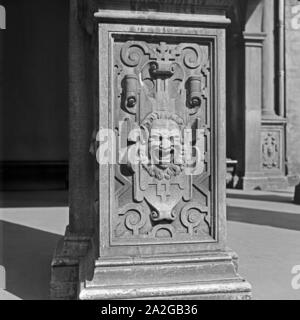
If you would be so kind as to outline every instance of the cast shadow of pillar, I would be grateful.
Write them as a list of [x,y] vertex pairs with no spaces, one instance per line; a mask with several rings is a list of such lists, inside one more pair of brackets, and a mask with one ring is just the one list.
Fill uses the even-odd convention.
[[261,210],[249,208],[235,207],[227,206],[227,219],[230,221],[239,222],[258,225],[284,229],[298,231],[300,231],[300,215],[295,213],[279,212],[274,212],[265,210]]
[[54,250],[58,241],[60,240],[61,236],[15,224],[3,222],[3,238],[4,242],[3,246],[4,255],[3,259],[6,272],[6,290],[24,300],[45,300],[49,299],[49,286],[51,274],[51,262]]

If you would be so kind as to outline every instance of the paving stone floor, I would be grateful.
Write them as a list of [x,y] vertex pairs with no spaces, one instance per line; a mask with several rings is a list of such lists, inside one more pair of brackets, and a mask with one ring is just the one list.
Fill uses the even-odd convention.
[[[239,272],[253,285],[253,299],[300,299],[300,290],[294,290],[291,285],[293,276],[291,270],[296,265],[300,265],[300,207],[292,203],[293,193],[288,191],[274,192],[261,192],[257,191],[248,193],[240,191],[228,191],[228,246],[239,254],[240,262]],[[63,234],[68,221],[67,194],[63,192],[48,193],[44,192],[32,193],[12,193],[0,194],[0,238],[0,265],[5,267],[6,274],[0,271],[0,299],[49,299],[50,266],[51,260],[54,249],[59,239]],[[2,290],[5,286],[7,290]]]

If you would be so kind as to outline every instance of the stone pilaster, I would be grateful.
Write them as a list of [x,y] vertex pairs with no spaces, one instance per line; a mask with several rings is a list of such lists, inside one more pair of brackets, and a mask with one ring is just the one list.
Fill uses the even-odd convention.
[[261,177],[261,161],[260,157],[261,151],[261,135],[262,103],[263,99],[262,92],[262,56],[263,44],[266,35],[262,32],[252,33],[244,33],[245,49],[245,127],[245,175],[243,179],[243,185],[244,189],[252,189],[256,183],[257,179]]
[[264,41],[263,52],[263,94],[262,115],[263,119],[277,116],[275,115],[275,85],[275,42],[274,31],[275,33],[274,24],[275,11],[274,8],[274,1],[264,0],[263,5],[263,32],[267,35]]
[[[283,43],[281,38],[283,35],[281,31],[280,20],[280,10],[277,8],[281,1],[270,1],[264,0],[263,7],[263,30],[266,34],[266,38],[264,42],[263,55],[263,98],[261,138],[261,168],[263,176],[261,181],[259,181],[261,189],[277,189],[288,187],[288,181],[286,177],[286,149],[285,145],[286,125],[286,119],[283,117],[285,113],[285,105],[284,101],[285,97],[285,88],[281,85],[284,75],[284,65],[282,62],[284,50],[282,48]],[[277,61],[275,64],[275,51],[277,54]],[[275,29],[275,23],[279,27]]]
[[[246,26],[245,40],[246,60],[245,72],[246,78],[245,86],[246,92],[245,115],[245,175],[243,183],[244,190],[251,190],[255,189],[268,190],[288,187],[288,181],[286,174],[285,137],[286,119],[277,113],[285,107],[282,104],[282,97],[285,93],[283,87],[279,85],[280,79],[276,73],[279,68],[279,63],[275,63],[275,52],[281,52],[278,46],[279,41],[274,41],[279,37],[280,31],[275,29],[275,22],[279,20],[275,13],[280,11],[274,8],[279,2],[265,0],[260,2],[258,0],[256,9],[252,13],[252,22],[248,22]],[[256,3],[254,0],[249,2],[249,6]],[[252,35],[249,39],[249,31]],[[277,55],[277,61],[280,57]],[[252,96],[256,94],[256,98]]]

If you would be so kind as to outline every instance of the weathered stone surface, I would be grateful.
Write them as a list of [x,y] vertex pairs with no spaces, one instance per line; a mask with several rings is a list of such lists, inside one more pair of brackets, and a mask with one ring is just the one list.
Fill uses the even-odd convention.
[[[109,45],[112,49],[108,51],[106,46],[100,46],[100,60],[100,127],[116,128],[125,146],[130,141],[132,146],[136,142],[127,135],[132,127],[148,131],[146,146],[154,139],[153,132],[161,127],[171,127],[179,133],[190,127],[198,134],[197,139],[201,152],[199,156],[198,171],[188,172],[183,154],[183,164],[171,162],[165,166],[157,165],[139,164],[130,168],[130,163],[119,161],[125,165],[116,166],[111,175],[106,165],[100,165],[100,192],[102,200],[100,204],[101,247],[105,255],[112,251],[116,255],[122,254],[117,244],[134,254],[138,252],[149,252],[146,243],[158,254],[165,251],[163,245],[169,246],[170,252],[186,252],[186,245],[181,248],[174,243],[209,242],[205,247],[218,248],[224,244],[223,233],[223,220],[219,221],[217,230],[214,217],[216,213],[214,208],[219,204],[222,211],[224,184],[218,184],[215,191],[220,198],[211,203],[212,181],[218,178],[223,179],[225,168],[223,138],[224,120],[224,88],[221,82],[224,78],[224,30],[211,27],[207,29],[182,27],[144,25],[143,16],[136,14],[140,25],[121,25],[113,22],[123,16],[118,12],[108,12],[99,11],[100,27],[99,43],[103,43],[108,34],[112,34]],[[184,216],[192,209],[198,211],[198,219],[189,226]],[[110,107],[107,102],[113,99],[114,113],[111,124],[108,112]],[[140,216],[140,222],[130,223],[129,215],[134,213]],[[217,95],[213,97],[211,87],[213,79],[218,79],[218,89],[214,88]],[[214,164],[216,148],[220,149],[218,163]],[[214,105],[210,102],[218,96],[220,103]],[[114,79],[114,88],[109,87],[108,79]],[[228,21],[221,16],[219,22],[221,26]],[[218,60],[219,70],[214,68],[214,59]],[[220,119],[213,120],[213,114],[218,113]],[[107,184],[116,185],[111,191]],[[132,106],[128,98],[137,102]],[[162,143],[171,137],[162,137]],[[113,249],[106,239],[116,246]],[[160,14],[156,13],[156,21],[160,18]],[[119,121],[123,121],[123,127],[119,127]],[[218,244],[212,244],[218,236]],[[202,15],[197,18],[201,25]],[[111,23],[107,23],[110,14]],[[114,65],[114,70],[107,66]]]
[[[224,147],[225,131],[225,59],[225,37],[224,26],[228,22],[225,16],[203,15],[186,16],[182,27],[180,17],[168,19],[164,13],[151,14],[101,10],[94,15],[99,19],[99,43],[107,43],[99,47],[100,65],[100,128],[117,128],[122,146],[134,146],[141,141],[146,151],[146,157],[153,160],[156,156],[159,162],[130,164],[124,158],[117,155],[117,165],[111,167],[100,163],[99,169],[100,193],[100,254],[92,281],[84,282],[80,294],[81,299],[192,298],[248,298],[252,295],[250,285],[237,275],[232,255],[226,253],[225,224],[225,151]],[[172,133],[177,132],[179,144],[183,143],[180,139],[185,129],[191,128],[200,149],[199,160],[194,171],[187,172],[185,153],[179,153],[183,160],[178,163],[172,157],[166,161],[161,154],[147,154],[151,143],[162,128],[172,128]],[[170,136],[160,132],[161,144],[173,146]],[[140,21],[137,25],[119,25],[120,19],[126,21]],[[142,131],[139,140],[130,135],[132,129]],[[219,29],[214,28],[217,22]]]
[[[100,219],[100,224],[106,226],[108,221],[105,217],[106,208],[109,201],[113,200],[108,213],[110,234],[107,234],[106,227],[102,229],[100,242],[107,243],[107,238],[112,239],[105,249],[109,250],[112,245],[122,245],[141,246],[138,250],[143,251],[150,250],[144,245],[182,243],[212,241],[216,238],[216,228],[210,202],[211,192],[207,182],[213,179],[211,172],[213,154],[209,147],[212,143],[211,134],[213,124],[210,115],[209,94],[211,90],[210,77],[212,62],[209,52],[214,44],[213,39],[209,42],[207,31],[206,42],[185,36],[186,29],[176,31],[175,38],[163,37],[163,31],[171,33],[173,29],[156,27],[155,34],[140,36],[140,32],[149,33],[154,29],[150,27],[121,27],[116,25],[112,27],[116,35],[112,40],[113,58],[108,57],[106,52],[101,55],[105,65],[113,64],[115,68],[114,74],[103,72],[100,81],[103,85],[99,92],[104,93],[105,80],[113,76],[115,85],[113,89],[115,112],[112,128],[117,128],[123,147],[131,143],[131,148],[137,147],[139,137],[131,137],[133,128],[140,131],[144,138],[145,156],[150,162],[136,165],[130,162],[130,153],[116,161],[123,164],[115,167],[114,178],[108,176],[108,167],[100,164],[100,192],[102,199],[100,209],[103,215]],[[200,149],[198,168],[188,165],[183,140],[185,132],[188,128],[195,128],[192,133],[197,136],[197,145]],[[105,127],[106,121],[104,115],[108,109],[101,103],[101,128]],[[191,211],[197,211],[193,222],[189,222]],[[100,28],[101,43],[107,33]],[[109,192],[108,183],[115,185],[114,190]],[[100,101],[106,101],[108,97],[103,94]],[[117,27],[125,36],[119,37]],[[160,155],[158,150],[161,146],[164,154]],[[136,39],[131,35],[136,32]],[[134,251],[129,246],[126,250]],[[169,153],[174,149],[174,155]]]
[[208,298],[219,299],[251,299],[251,286],[236,274],[236,270],[231,255],[225,254],[208,253],[204,254],[182,257],[174,257],[166,256],[159,259],[136,259],[134,263],[131,261],[120,261],[113,264],[99,262],[96,266],[94,278],[92,282],[86,282],[80,294],[80,299],[155,299],[159,298],[166,299],[204,299]]
[[[52,300],[61,299],[78,299],[79,290],[78,292],[80,281],[84,281],[89,273],[89,268],[86,267],[87,262],[91,267],[93,264],[94,252],[92,238],[74,234],[70,234],[69,228],[67,228],[65,237],[59,242],[54,254],[51,267],[51,272],[50,295]],[[84,272],[80,271],[84,268]]]
[[56,300],[77,300],[78,294],[78,282],[68,282],[58,281],[60,282],[51,283],[50,288],[51,299]]
[[[51,299],[78,299],[78,284],[80,277],[80,263],[84,257],[89,257],[89,253],[92,249],[92,238],[96,231],[97,218],[95,208],[95,202],[97,198],[94,177],[94,160],[89,152],[92,135],[96,117],[94,117],[95,103],[97,80],[95,73],[97,60],[94,56],[96,50],[92,50],[94,41],[92,36],[93,30],[83,24],[82,17],[86,13],[84,6],[80,6],[80,1],[70,1],[69,58],[69,76],[70,80],[69,87],[69,147],[70,151],[69,172],[70,223],[64,238],[58,245],[52,262]],[[90,21],[93,21],[93,16],[89,15]]]
[[[71,193],[70,224],[69,231],[56,252],[53,262],[52,289],[52,298],[109,299],[174,299],[178,298],[213,299],[251,299],[251,286],[237,274],[237,256],[226,249],[226,214],[225,191],[226,162],[225,149],[225,29],[230,21],[226,15],[226,9],[232,9],[233,1],[216,1],[185,3],[181,8],[168,1],[151,2],[160,5],[153,11],[148,1],[137,1],[138,8],[132,9],[133,2],[88,2],[89,7],[79,0],[80,8],[78,17],[86,36],[73,27],[71,41],[71,64],[73,79],[71,85],[71,135],[71,154],[73,158],[70,183],[74,184]],[[85,101],[89,101],[87,94],[86,79],[99,85],[99,102],[95,103],[95,120],[93,131],[111,129],[116,135],[117,146],[112,144],[114,137],[98,135],[96,140],[101,140],[101,146],[96,152],[100,164],[94,170],[89,166],[85,149],[87,133],[90,129]],[[189,152],[182,146],[187,129],[193,141],[192,147],[198,148],[193,161],[189,163]],[[97,55],[86,55],[86,39],[97,35],[99,44],[98,52],[95,45],[90,47]],[[96,9],[95,16],[98,32],[90,19],[92,8],[99,8],[100,4],[110,10]],[[93,67],[99,62],[99,78],[91,77],[88,66]],[[130,159],[131,152],[118,153],[117,144],[126,151],[138,151],[139,158]],[[89,183],[90,169],[96,177],[94,190]],[[100,160],[103,155],[108,155],[109,164]],[[98,143],[94,143],[91,149],[95,152]],[[108,152],[102,152],[106,144]],[[205,7],[208,3],[215,9]],[[79,72],[76,67],[76,60],[79,64]],[[178,8],[180,13],[172,15]],[[91,63],[91,56],[96,60]],[[145,158],[151,162],[141,161]],[[126,10],[111,10],[117,8]]]

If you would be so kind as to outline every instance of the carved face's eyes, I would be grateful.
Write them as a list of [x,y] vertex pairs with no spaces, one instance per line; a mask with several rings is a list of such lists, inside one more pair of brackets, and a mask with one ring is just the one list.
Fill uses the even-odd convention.
[[180,143],[181,139],[181,136],[178,132],[177,134],[167,133],[162,134],[154,133],[151,132],[149,140],[150,143],[159,144],[164,144],[168,143],[169,145],[173,146],[176,144]]

